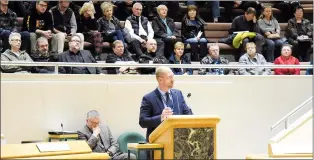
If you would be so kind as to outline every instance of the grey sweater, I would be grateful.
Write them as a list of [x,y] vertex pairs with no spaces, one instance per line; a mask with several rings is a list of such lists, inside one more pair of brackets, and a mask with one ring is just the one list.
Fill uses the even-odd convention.
[[263,19],[259,19],[258,21],[258,25],[263,33],[270,32],[273,34],[276,33],[280,34],[281,29],[280,28],[278,21],[274,18],[273,18],[268,22],[264,17]]

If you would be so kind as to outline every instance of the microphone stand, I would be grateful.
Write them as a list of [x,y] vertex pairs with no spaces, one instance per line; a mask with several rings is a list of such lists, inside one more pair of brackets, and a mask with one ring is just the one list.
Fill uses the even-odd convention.
[[66,141],[65,137],[64,134],[65,136],[64,131],[63,124],[61,123],[62,132],[63,140],[64,141]]

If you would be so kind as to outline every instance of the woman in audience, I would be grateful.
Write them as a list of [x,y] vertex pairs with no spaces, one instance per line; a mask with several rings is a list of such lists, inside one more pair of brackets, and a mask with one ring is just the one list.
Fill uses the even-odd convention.
[[207,40],[205,37],[204,29],[205,21],[199,16],[198,12],[198,8],[194,5],[190,5],[189,4],[187,13],[184,17],[182,21],[181,33],[182,39],[186,44],[190,44],[191,48],[192,58],[193,61],[198,61],[206,55],[207,49]]
[[[184,52],[184,44],[181,42],[176,42],[174,46],[174,54],[171,55],[169,59],[169,63],[172,64],[191,64],[190,60],[185,56],[183,56]],[[191,75],[193,74],[193,70],[190,68],[172,68],[173,73],[176,75]]]
[[[292,49],[290,45],[285,44],[285,45],[282,46],[281,52],[281,56],[275,59],[274,64],[281,65],[300,65],[299,60],[291,55],[292,51]],[[276,68],[274,69],[275,75],[300,75],[300,69],[296,68],[290,68],[292,69],[284,68]]]
[[103,17],[99,18],[97,24],[98,22],[98,31],[102,33],[103,33],[104,42],[105,41],[107,41],[112,42],[116,40],[121,40],[123,43],[126,50],[126,42],[130,42],[130,38],[132,37],[127,38],[127,37],[129,34],[128,33],[124,31],[124,27],[122,26],[121,26],[120,22],[117,18],[113,16],[113,9],[114,5],[111,3],[107,2],[103,2],[101,5],[101,8],[103,12]]
[[279,51],[283,44],[283,42],[280,37],[280,32],[281,30],[278,21],[273,16],[272,11],[272,7],[270,6],[265,6],[263,12],[260,17],[258,21],[258,24],[265,37],[265,41],[267,46],[267,53],[266,58],[268,62],[273,62],[275,58],[275,57],[279,56],[279,53],[276,53]]
[[95,55],[94,55],[96,60],[99,60],[99,54],[101,54],[102,50],[102,40],[101,35],[97,30],[97,21],[95,17],[94,18],[95,11],[94,6],[92,2],[85,2],[79,12],[80,16],[77,19],[78,28],[77,32],[79,33],[83,33],[84,37],[85,37],[86,41],[92,43],[92,44],[95,48]]

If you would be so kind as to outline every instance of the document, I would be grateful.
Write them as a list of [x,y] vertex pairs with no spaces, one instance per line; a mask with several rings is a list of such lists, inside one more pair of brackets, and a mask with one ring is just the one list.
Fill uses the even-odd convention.
[[36,144],[36,145],[40,152],[48,152],[63,151],[70,151],[70,148],[66,142],[51,142],[47,143],[40,143]]
[[197,38],[200,38],[203,32],[199,31],[197,35]]

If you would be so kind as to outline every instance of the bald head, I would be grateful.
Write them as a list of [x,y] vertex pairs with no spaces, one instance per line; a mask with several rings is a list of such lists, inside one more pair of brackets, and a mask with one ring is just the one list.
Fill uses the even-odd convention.
[[174,75],[172,71],[169,67],[163,66],[161,66],[156,69],[156,78],[158,82],[159,88],[164,91],[168,91],[169,89],[173,88],[174,81],[173,76]]
[[147,50],[148,53],[152,53],[156,52],[157,48],[157,43],[155,39],[151,39],[147,40],[146,46]]
[[138,2],[134,3],[134,4],[132,8],[132,11],[134,16],[141,16],[142,11],[142,7],[143,8],[141,3]]

